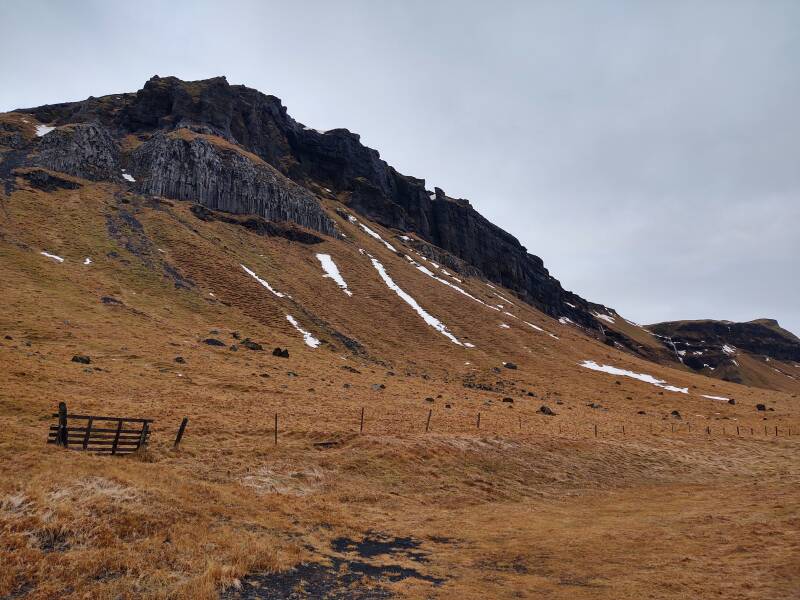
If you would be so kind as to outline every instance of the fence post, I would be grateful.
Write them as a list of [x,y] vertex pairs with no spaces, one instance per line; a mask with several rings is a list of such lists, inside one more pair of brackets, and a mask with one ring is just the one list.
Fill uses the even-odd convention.
[[[149,423],[147,421],[143,421],[142,429],[139,441],[138,449],[140,450],[146,448],[149,427]],[[87,438],[88,436],[88,430],[87,432]]]
[[123,421],[119,420],[115,436],[112,445],[112,449],[111,453],[113,456],[116,452],[121,432]]
[[597,428],[597,424],[594,424],[594,436],[597,437],[598,433]]
[[477,429],[480,429],[481,414],[482,413],[478,412],[477,417],[477,423],[476,425]]
[[181,441],[188,423],[188,417],[184,417],[179,427],[175,440],[174,445],[174,449],[177,449]]
[[625,434],[625,427],[623,423],[622,428],[622,433],[624,437]]
[[93,417],[90,416],[90,417],[88,421],[86,431],[84,436],[83,445],[83,450],[87,449],[88,443],[90,437],[93,421]]
[[737,424],[736,428],[737,434],[737,438],[740,434],[739,427]]
[[58,409],[58,420],[59,418],[56,440],[57,446],[68,447],[67,413],[67,407],[65,402],[59,402]]
[[278,414],[276,411],[274,418],[274,445],[277,445],[278,435]]
[[779,427],[775,426],[775,435],[777,438],[778,434],[778,428]]
[[425,431],[426,433],[429,431],[429,427],[432,414],[432,409],[429,409],[429,411],[426,423]]
[[360,433],[363,433],[364,423],[364,407],[361,408],[360,419]]

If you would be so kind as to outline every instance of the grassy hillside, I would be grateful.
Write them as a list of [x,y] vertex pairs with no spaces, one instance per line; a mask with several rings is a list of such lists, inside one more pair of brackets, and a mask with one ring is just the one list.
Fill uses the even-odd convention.
[[[346,237],[308,244],[258,234],[241,225],[197,218],[188,203],[138,197],[124,186],[57,177],[78,187],[43,191],[21,177],[0,208],[0,423],[0,597],[185,598],[303,596],[445,598],[672,598],[677,597],[792,598],[800,585],[797,386],[781,392],[752,388],[646,362],[583,336],[580,329],[547,317],[482,280],[446,273],[413,252],[399,235],[360,218],[354,223],[332,195],[323,202]],[[155,419],[148,451],[127,458],[100,457],[44,445],[51,414],[61,400],[76,412]],[[433,327],[383,279],[373,259],[399,288],[460,343]],[[327,277],[316,254],[331,255],[352,296]],[[584,360],[657,379],[661,387],[636,378],[580,366]],[[176,429],[185,415],[190,422],[181,448],[171,449]],[[320,344],[308,345],[287,315]],[[274,347],[289,348],[289,359],[271,355]],[[245,337],[264,346],[262,351],[246,348]],[[279,419],[278,444],[272,439],[275,414]],[[71,361],[78,354],[91,357],[88,365]]]

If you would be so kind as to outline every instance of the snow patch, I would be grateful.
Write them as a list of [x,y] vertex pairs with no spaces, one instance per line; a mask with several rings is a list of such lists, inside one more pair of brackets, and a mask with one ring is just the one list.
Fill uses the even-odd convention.
[[131,182],[135,182],[136,181],[133,176],[127,173],[125,169],[122,169],[122,177],[127,181]]
[[734,355],[736,352],[736,348],[726,344],[722,346],[722,350],[723,352],[729,355]]
[[350,222],[355,222],[369,235],[377,240],[381,242],[391,251],[396,253],[397,252],[396,248],[382,238],[379,234],[362,223],[361,223],[356,220]]
[[265,280],[261,279],[257,274],[241,263],[240,265],[246,273],[247,273],[277,297],[282,298],[286,296],[286,294],[280,292],[271,287],[269,283]]
[[41,124],[36,126],[36,133],[37,137],[42,137],[46,135],[55,129],[54,127]]
[[295,329],[302,334],[305,344],[312,348],[316,348],[322,343],[309,332],[302,329],[299,325],[295,318],[291,315],[286,315],[286,318]]
[[593,313],[595,317],[599,319],[607,322],[611,324],[615,324],[615,319],[608,315],[600,313],[594,312],[596,313]]
[[638,373],[609,365],[601,365],[589,360],[584,360],[578,365],[585,368],[615,375],[628,377],[642,381],[670,391],[688,394],[688,388],[680,388],[675,386],[669,385],[664,381],[647,374]]
[[702,397],[709,399],[721,401],[728,401],[729,399],[730,398],[724,397],[701,394]]
[[88,265],[92,264],[93,261],[92,260],[90,257],[86,257],[83,262],[83,265]]
[[504,323],[500,323],[499,327],[502,328],[506,329],[510,329],[510,326],[508,324]]
[[419,305],[415,299],[399,287],[391,278],[386,271],[383,265],[376,259],[370,256],[371,262],[385,284],[391,289],[404,301],[429,325],[441,333],[455,344],[460,346],[464,345],[451,333],[443,323],[428,313]]
[[60,263],[63,263],[65,259],[59,256],[49,253],[45,251],[41,251],[40,254],[48,258],[50,258]]
[[340,273],[337,266],[330,255],[328,254],[317,253],[316,256],[325,272],[324,278],[331,278],[348,296],[352,296],[352,292],[349,290],[346,282]]

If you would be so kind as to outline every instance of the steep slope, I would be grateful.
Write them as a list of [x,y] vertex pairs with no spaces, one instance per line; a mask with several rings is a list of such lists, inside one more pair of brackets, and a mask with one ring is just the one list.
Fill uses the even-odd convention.
[[[352,209],[387,227],[414,232],[421,238],[459,259],[446,266],[455,269],[462,262],[480,271],[488,280],[505,287],[552,316],[565,316],[593,330],[599,329],[588,302],[566,290],[550,275],[539,258],[528,253],[513,236],[490,223],[473,209],[468,201],[447,197],[441,190],[427,191],[424,180],[402,175],[381,160],[378,152],[362,145],[358,135],[341,128],[321,133],[292,120],[278,98],[238,85],[229,85],[224,77],[192,82],[157,75],[135,94],[114,95],[17,111],[59,128],[69,124],[89,124],[95,138],[103,138],[106,148],[102,153],[102,178],[119,180],[118,166],[127,166],[142,192],[184,199],[193,198],[206,205],[235,212],[256,212],[271,220],[280,216],[331,235],[330,225],[314,212],[310,201],[281,180],[275,171],[303,185],[333,194]],[[234,168],[220,156],[220,145],[201,136],[216,136],[260,158],[273,172],[260,175],[270,181],[252,183],[260,177],[238,159]],[[287,197],[301,205],[281,216],[264,207],[273,197],[278,205],[287,206]],[[97,162],[95,157],[73,152],[70,160],[83,164]],[[38,161],[45,167],[64,167],[44,157]],[[76,169],[58,168],[76,175],[86,175]],[[119,141],[120,149],[111,146],[110,138]],[[223,152],[231,161],[237,155]]]

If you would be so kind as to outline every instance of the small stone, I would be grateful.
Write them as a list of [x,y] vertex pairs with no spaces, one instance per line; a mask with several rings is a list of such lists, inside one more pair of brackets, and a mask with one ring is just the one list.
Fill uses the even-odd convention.
[[232,333],[231,331],[231,336],[235,339],[239,340],[240,339],[240,335],[239,332],[235,331],[233,331]]
[[203,344],[204,343],[211,346],[224,347],[225,343],[215,338],[207,338],[203,340]]
[[9,335],[5,335],[5,339],[8,340],[13,340],[13,337]]
[[536,397],[536,394],[534,392],[530,391],[528,391],[526,395],[529,397]]
[[73,362],[83,364],[90,364],[91,360],[89,356],[81,355],[74,355],[71,360]]
[[121,304],[123,303],[119,300],[111,296],[103,296],[100,301],[104,304]]
[[263,378],[268,378],[271,376],[267,373],[261,373],[259,376]]
[[231,345],[229,349],[229,350],[234,352],[238,351],[238,346],[236,345]]
[[433,403],[434,402],[434,398],[430,397],[426,397],[425,400],[425,402]]
[[504,365],[504,367],[508,369],[515,370],[518,368],[516,364],[512,362],[505,362]]
[[594,403],[591,403],[587,404],[587,406],[593,409],[597,409],[601,408],[601,405],[593,402]]
[[343,388],[346,389],[350,389],[351,387],[352,386],[348,383],[344,383],[346,384],[343,384]]
[[262,351],[263,349],[262,345],[253,341],[247,338],[241,342],[241,345],[250,350],[255,351]]
[[274,356],[284,358],[289,358],[289,353],[288,349],[282,349],[279,347],[277,347],[273,350],[272,355]]
[[298,376],[297,373],[296,373],[292,371],[288,371],[287,374],[287,376],[292,377],[296,377]]
[[452,408],[451,407],[451,404],[445,404],[445,408],[448,409]]
[[383,384],[372,384],[372,386],[371,387],[373,391],[377,391],[380,390],[385,389],[385,385]]
[[546,405],[542,405],[539,409],[539,413],[549,416],[555,416],[556,414],[553,410]]
[[185,364],[186,363],[185,359],[181,356],[178,356],[174,358],[174,362],[181,364]]
[[509,397],[504,397],[502,400],[502,402],[507,403],[512,403],[514,402],[513,398]]
[[728,400],[728,404],[733,405],[737,404],[736,403],[735,399],[732,398]]
[[682,419],[680,412],[678,410],[674,410],[669,414],[675,418],[679,420]]
[[643,410],[641,410],[636,412],[638,413],[636,414],[640,415],[644,415],[647,413]]
[[496,367],[494,367],[493,366],[492,371],[496,373],[500,373],[501,372],[500,368]]
[[760,403],[756,405],[756,410],[759,411],[764,411],[766,410],[766,406],[763,404]]

